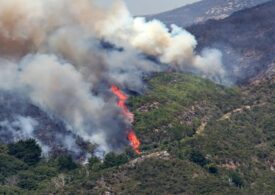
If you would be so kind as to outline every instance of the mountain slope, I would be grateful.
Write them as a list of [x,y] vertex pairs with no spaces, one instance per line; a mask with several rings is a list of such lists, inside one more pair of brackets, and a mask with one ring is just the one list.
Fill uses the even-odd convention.
[[145,18],[152,19],[157,19],[163,21],[166,25],[175,24],[184,27],[194,24],[204,22],[209,19],[223,19],[227,17],[233,13],[240,10],[258,5],[266,2],[269,0],[203,0],[196,3],[181,7],[177,9],[162,13],[155,15],[148,16]]
[[[143,156],[131,161],[127,164],[102,173],[95,184],[93,190],[95,194],[107,193],[114,194],[120,193],[125,194],[259,194],[273,194],[275,190],[273,183],[275,175],[274,169],[275,155],[274,145],[275,109],[275,85],[274,80],[265,81],[259,85],[255,85],[240,89],[227,89],[189,75],[173,74],[162,74],[150,80],[151,91],[144,97],[136,97],[131,100],[137,118],[135,128],[143,144]],[[81,183],[76,191],[84,194],[89,187],[89,183]]]
[[[5,143],[0,143],[0,194],[275,194],[274,182],[275,178],[275,94],[274,59],[274,21],[275,0],[262,5],[238,12],[227,18],[217,21],[210,20],[204,24],[192,26],[188,29],[197,36],[199,41],[199,50],[208,45],[221,49],[224,53],[225,64],[229,70],[234,70],[238,67],[235,79],[239,81],[244,81],[254,76],[258,76],[248,85],[237,87],[227,87],[218,85],[208,80],[197,77],[190,74],[174,73],[162,73],[146,79],[148,89],[144,95],[131,97],[128,103],[129,107],[135,114],[134,128],[142,143],[142,155],[138,156],[129,148],[119,155],[111,153],[106,155],[105,159],[101,162],[98,158],[91,157],[88,164],[76,166],[69,157],[63,155],[40,160],[34,165],[27,164],[24,160],[25,156],[19,151],[19,155],[14,155]],[[46,140],[50,141],[59,123],[52,119],[32,105],[22,108],[17,106],[18,98],[2,95],[0,105],[2,110],[1,117],[10,118],[17,114],[29,116],[38,120],[46,120],[40,128],[46,128],[50,133]],[[10,99],[11,105],[4,104]],[[1,130],[6,130],[0,124]],[[10,109],[12,105],[17,109]]]
[[199,50],[205,47],[212,47],[220,49],[224,55],[223,59],[224,63],[232,78],[231,79],[240,83],[246,82],[252,78],[256,79],[259,75],[271,73],[274,66],[275,46],[275,11],[274,13],[275,5],[275,1],[270,1],[270,2],[251,8],[237,12],[225,19],[217,21],[213,20],[209,20],[203,24],[195,25],[188,28],[197,38],[199,45]]
[[[10,164],[15,166],[9,168],[9,172],[2,171],[2,186],[0,186],[0,192],[21,192],[37,194],[137,194],[274,194],[275,162],[274,138],[275,126],[275,79],[266,79],[252,85],[242,88],[226,88],[215,84],[210,81],[186,74],[170,73],[162,73],[148,80],[149,89],[145,95],[132,97],[129,102],[136,115],[136,119],[134,127],[142,142],[142,156],[137,156],[128,150],[121,156],[107,155],[103,163],[92,158],[87,166],[81,166],[70,171],[59,169],[60,161],[52,160],[48,162],[43,161],[34,166],[27,167],[12,156],[8,157],[5,147],[0,147],[0,152]],[[36,180],[39,176],[42,180]]]
[[66,129],[65,124],[59,119],[53,116],[50,116],[37,107],[32,104],[26,99],[15,93],[10,93],[6,91],[0,91],[0,142],[7,143],[13,142],[17,141],[21,139],[34,138],[39,141],[40,146],[42,147],[44,153],[48,153],[48,150],[50,150],[54,153],[59,154],[66,151],[73,155],[79,155],[79,153],[81,146],[85,145],[83,141],[79,139],[79,143],[74,143],[73,141],[74,135]]

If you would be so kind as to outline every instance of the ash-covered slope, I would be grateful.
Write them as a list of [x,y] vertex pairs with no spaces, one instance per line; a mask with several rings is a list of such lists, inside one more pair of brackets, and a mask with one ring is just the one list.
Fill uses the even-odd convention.
[[223,19],[235,12],[243,9],[252,7],[270,1],[268,0],[204,0],[185,6],[166,12],[155,15],[151,15],[146,18],[151,19],[157,19],[162,21],[168,25],[172,24],[176,24],[180,26],[188,26],[193,24],[200,23],[204,22],[209,19]]
[[223,54],[223,61],[227,69],[230,73],[232,80],[236,81],[240,83],[244,83],[250,80],[254,80],[265,75],[271,76],[274,75],[275,38],[275,0],[267,3],[251,8],[237,12],[225,19],[216,21],[217,20],[210,20],[203,24],[195,25],[188,28],[196,37],[199,44],[199,48],[203,48],[206,45],[220,49]]

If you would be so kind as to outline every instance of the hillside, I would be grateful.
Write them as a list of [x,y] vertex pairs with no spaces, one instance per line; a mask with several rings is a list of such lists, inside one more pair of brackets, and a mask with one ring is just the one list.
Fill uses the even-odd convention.
[[275,160],[274,140],[275,114],[275,80],[267,79],[245,88],[226,88],[215,84],[209,81],[190,75],[174,73],[163,73],[148,80],[149,90],[144,96],[137,96],[130,99],[129,104],[135,113],[136,119],[134,127],[142,142],[142,154],[139,158],[128,148],[124,154],[118,156],[111,154],[106,156],[104,163],[92,158],[87,166],[72,167],[69,160],[52,159],[48,162],[42,161],[35,165],[28,165],[18,157],[16,158],[3,146],[1,150],[1,164],[9,167],[1,170],[2,185],[0,188],[0,192],[25,192],[37,194],[47,194],[51,193],[58,194],[70,193],[91,194],[214,194],[258,194],[264,192],[268,194],[274,194]]
[[240,10],[258,5],[266,2],[269,0],[203,0],[198,2],[185,6],[166,12],[155,15],[148,16],[145,18],[152,19],[157,19],[162,21],[168,25],[175,24],[184,27],[194,24],[198,23],[202,23],[210,19],[217,19],[215,20],[223,19],[229,16],[233,13]]
[[[44,112],[38,107],[32,104],[30,101],[16,93],[10,93],[6,91],[0,91],[0,141],[7,144],[7,143],[19,141],[21,139],[34,138],[39,141],[44,153],[47,153],[48,150],[52,150],[54,155],[58,155],[61,153],[65,152],[69,153],[73,155],[81,155],[80,153],[76,152],[82,147],[86,145],[83,141],[79,139],[77,143],[69,143],[75,136],[71,132],[67,130],[64,123],[60,119],[49,116],[48,114]],[[72,144],[72,147],[68,146]]]
[[237,12],[225,19],[217,21],[213,20],[209,20],[203,24],[195,25],[188,28],[197,38],[199,45],[199,49],[206,47],[212,47],[220,49],[224,55],[223,60],[226,67],[232,80],[238,83],[247,83],[248,80],[254,80],[263,75],[272,74],[274,68],[275,44],[274,38],[275,36],[275,11],[274,13],[275,5],[275,1],[270,1],[270,2],[248,9]]
[[[223,60],[227,70],[233,82],[241,83],[254,82],[268,75],[271,79],[274,75],[274,70],[275,42],[272,37],[275,37],[275,15],[273,10],[275,9],[275,0],[271,2],[252,8],[238,12],[225,19],[217,21],[211,20],[203,24],[192,26],[188,28],[198,39],[199,49],[206,47],[212,47],[220,49],[223,53]],[[17,141],[20,137],[33,137],[37,139],[43,147],[44,152],[51,149],[58,154],[66,151],[74,155],[79,155],[79,149],[93,147],[79,139],[74,144],[72,141],[76,136],[66,130],[64,123],[60,119],[49,116],[38,107],[33,105],[30,101],[25,98],[21,97],[19,93],[8,93],[4,91],[0,91],[0,108],[2,112],[0,112],[0,140],[5,143],[12,141]],[[18,123],[30,126],[28,135],[21,135],[24,131]]]
[[[97,195],[136,194],[162,195],[173,194],[275,194],[275,54],[275,0],[243,10],[242,9],[265,1],[247,0],[223,1],[207,0],[182,8],[186,13],[191,12],[189,21],[198,23],[186,28],[196,36],[199,47],[192,46],[185,50],[193,57],[203,49],[208,47],[221,49],[223,56],[223,62],[231,80],[235,85],[224,86],[207,79],[190,73],[174,72],[175,68],[165,68],[169,60],[160,64],[162,53],[157,56],[146,53],[147,49],[166,50],[167,45],[149,44],[148,39],[161,41],[162,34],[153,33],[155,24],[140,22],[142,33],[133,33],[135,40],[141,41],[144,51],[127,45],[131,37],[121,44],[126,44],[125,49],[94,36],[100,28],[100,17],[108,13],[96,9],[96,20],[88,21],[95,14],[85,16],[91,11],[83,3],[74,4],[76,13],[66,15],[67,1],[56,4],[50,1],[40,8],[44,11],[55,6],[64,8],[61,16],[67,20],[65,27],[62,20],[53,21],[59,14],[59,9],[44,17],[50,19],[40,30],[41,18],[35,22],[34,35],[35,41],[49,34],[46,43],[33,50],[26,47],[17,49],[22,52],[26,50],[27,57],[15,64],[6,60],[0,61],[4,76],[0,77],[0,153],[0,194],[93,194]],[[34,4],[26,4],[26,12],[13,15],[8,12],[3,21],[7,23],[15,21],[16,34],[24,37],[15,19],[20,15],[30,18],[28,11]],[[177,42],[185,45],[187,39],[172,39],[175,32],[170,32],[167,41],[172,43],[167,52],[176,51],[176,57],[181,57],[182,51]],[[10,57],[16,61],[17,52],[14,48],[26,42],[17,42],[10,38],[10,47],[0,47],[8,53],[13,52]],[[132,33],[128,26],[110,35],[117,44],[117,37],[127,37]],[[120,9],[119,3],[108,18],[125,13],[124,6]],[[107,20],[102,32],[111,31],[115,20]],[[177,13],[183,13],[181,8],[169,13],[181,18]],[[45,34],[43,28],[53,24],[53,29]],[[33,58],[34,51],[39,53],[43,51],[47,53]],[[157,24],[157,29],[160,27],[167,39],[167,31]],[[95,32],[87,33],[95,23]],[[28,20],[21,25],[33,24]],[[20,1],[12,1],[11,5],[16,5]],[[234,10],[241,10],[231,15]],[[9,6],[12,12],[14,6]]]

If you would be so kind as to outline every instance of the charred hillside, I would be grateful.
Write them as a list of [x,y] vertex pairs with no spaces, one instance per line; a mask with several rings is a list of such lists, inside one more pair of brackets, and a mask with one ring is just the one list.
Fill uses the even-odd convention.
[[222,20],[210,20],[203,24],[195,25],[188,28],[197,38],[199,44],[199,48],[202,48],[206,46],[214,47],[219,49],[223,52],[224,58],[223,60],[228,71],[231,71],[232,79],[240,83],[246,82],[252,78],[255,79],[260,75],[265,74],[270,74],[274,66],[275,46],[275,0],[267,3],[245,10],[234,13],[232,16]]

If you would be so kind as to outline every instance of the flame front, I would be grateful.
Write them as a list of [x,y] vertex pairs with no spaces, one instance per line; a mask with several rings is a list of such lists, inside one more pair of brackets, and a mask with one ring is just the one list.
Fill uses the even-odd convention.
[[112,85],[111,89],[112,89],[113,94],[117,96],[119,100],[118,99],[117,105],[122,109],[123,113],[132,124],[134,121],[134,114],[130,112],[126,104],[126,102],[128,98],[128,96],[121,91],[117,86],[113,85]]
[[[134,121],[134,114],[130,112],[126,104],[126,102],[128,98],[128,96],[121,91],[116,85],[112,85],[111,88],[112,91],[114,95],[118,97],[118,99],[117,106],[121,108],[123,113],[132,124]],[[141,154],[141,152],[139,148],[140,146],[140,142],[135,133],[133,130],[130,130],[128,134],[128,139],[133,149],[137,154]]]
[[140,142],[135,133],[132,129],[128,134],[128,139],[130,142],[132,147],[137,154],[141,154],[141,152],[139,148],[140,146]]

